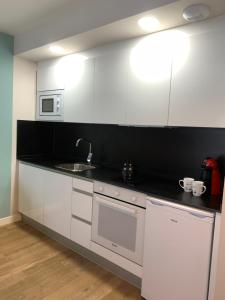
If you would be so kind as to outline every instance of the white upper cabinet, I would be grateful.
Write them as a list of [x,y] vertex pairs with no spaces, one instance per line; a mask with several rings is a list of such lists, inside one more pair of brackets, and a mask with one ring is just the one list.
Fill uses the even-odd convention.
[[203,30],[189,34],[187,38],[188,39],[187,52],[183,58],[181,52],[179,56],[174,56],[173,73],[172,77],[169,122],[169,126],[185,126],[208,127],[225,127],[225,78],[224,74],[225,66],[225,40],[224,29],[219,26],[206,28]]
[[193,24],[175,29],[161,32],[144,37],[118,43],[90,50],[82,54],[75,54],[52,60],[40,62],[38,66],[37,77],[37,91],[44,90],[65,89],[64,106],[65,111],[64,120],[71,122],[158,126],[184,126],[207,127],[225,127],[225,78],[224,74],[225,66],[225,37],[224,32],[225,20],[223,16],[205,22]]
[[84,58],[70,55],[70,62],[68,66],[68,70],[65,75],[66,79],[65,90],[64,98],[65,96],[64,115],[64,120],[68,122],[78,122],[87,123],[93,122],[94,116],[94,59],[89,59],[85,60]]
[[168,40],[167,35],[161,33],[148,36],[137,41],[130,50],[129,55],[128,77],[127,90],[128,92],[126,104],[126,123],[129,125],[150,125],[163,126],[167,125],[168,119],[169,101],[170,85],[171,71],[172,57],[167,45]]
[[37,70],[37,91],[55,90],[60,89],[64,89],[65,87],[65,76],[64,59],[66,58],[61,58],[59,59],[54,59],[41,62],[38,63]]
[[117,52],[113,52],[99,56],[95,58],[94,100],[95,105],[94,110],[94,123],[119,124],[124,124],[125,120],[125,103],[127,96],[127,88],[128,90],[127,81],[127,53],[123,51],[119,51]]

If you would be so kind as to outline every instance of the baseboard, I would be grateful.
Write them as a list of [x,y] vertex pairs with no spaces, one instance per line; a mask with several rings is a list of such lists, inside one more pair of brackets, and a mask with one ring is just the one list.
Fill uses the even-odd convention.
[[21,219],[21,215],[19,214],[15,214],[17,215],[13,215],[5,218],[0,219],[0,226],[8,225],[9,224],[20,221]]

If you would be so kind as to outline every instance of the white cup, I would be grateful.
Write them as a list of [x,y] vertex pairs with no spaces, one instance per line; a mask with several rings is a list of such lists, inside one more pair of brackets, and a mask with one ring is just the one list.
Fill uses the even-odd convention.
[[205,193],[206,189],[206,186],[204,186],[204,182],[200,181],[194,181],[192,185],[192,189],[194,197],[195,196],[200,196]]
[[192,192],[192,185],[194,181],[194,178],[185,177],[183,180],[179,180],[179,184],[184,191],[187,192]]

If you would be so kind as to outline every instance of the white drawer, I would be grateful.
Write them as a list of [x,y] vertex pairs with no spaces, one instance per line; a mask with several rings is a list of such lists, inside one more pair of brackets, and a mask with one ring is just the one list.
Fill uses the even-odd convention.
[[84,247],[90,249],[91,243],[91,225],[81,221],[75,218],[72,218],[71,227],[71,240]]
[[72,196],[72,215],[76,216],[80,218],[89,222],[91,222],[92,218],[92,202],[93,200],[91,195],[84,194],[77,191],[73,191]]
[[73,181],[73,188],[78,190],[86,192],[92,194],[93,192],[93,182],[88,181],[76,178],[74,178]]

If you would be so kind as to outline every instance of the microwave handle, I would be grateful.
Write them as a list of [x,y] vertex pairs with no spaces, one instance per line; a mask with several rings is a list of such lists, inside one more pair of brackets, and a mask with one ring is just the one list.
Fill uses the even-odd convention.
[[114,208],[122,212],[127,213],[131,215],[136,215],[136,210],[134,209],[129,208],[122,205],[117,204],[112,202],[109,200],[104,200],[99,197],[96,197],[96,201],[105,205],[106,206]]

